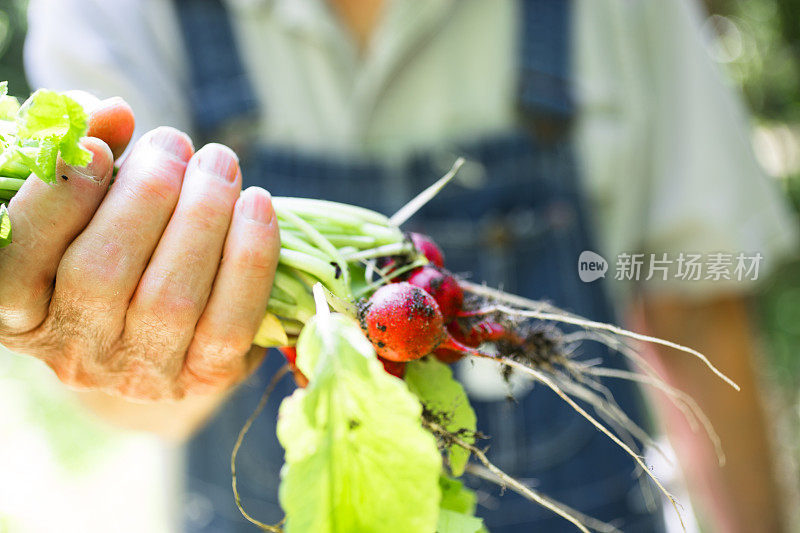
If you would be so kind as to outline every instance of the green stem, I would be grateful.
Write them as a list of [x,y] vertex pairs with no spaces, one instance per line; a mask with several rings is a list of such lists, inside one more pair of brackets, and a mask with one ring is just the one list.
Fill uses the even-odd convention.
[[6,191],[17,192],[21,188],[25,181],[25,178],[7,177],[0,177],[0,191]]
[[289,210],[278,212],[278,217],[287,220],[300,229],[311,241],[316,246],[329,255],[330,259],[337,264],[341,272],[343,283],[349,298],[350,277],[347,263],[342,256],[338,249],[332,244],[315,228],[310,224]]
[[278,210],[285,208],[301,216],[311,216],[316,217],[321,215],[326,217],[335,218],[342,220],[357,220],[385,226],[390,225],[389,218],[377,212],[356,206],[323,200],[289,197],[275,197],[272,201]]
[[370,283],[358,291],[354,295],[354,300],[357,300],[389,282],[411,270],[429,263],[426,258],[421,257],[404,266],[392,271],[384,276],[380,280]]
[[411,255],[414,251],[413,247],[410,243],[404,242],[399,243],[394,243],[381,246],[371,249],[359,251],[354,253],[345,254],[344,259],[349,262],[354,262],[381,257],[401,255]]
[[287,248],[308,254],[325,260],[329,259],[327,255],[304,240],[292,231],[288,231],[281,228],[280,234],[281,246]]
[[16,151],[0,165],[0,175],[7,177],[25,180],[31,173],[29,167],[22,162]]
[[280,254],[280,263],[284,265],[310,274],[316,277],[338,296],[344,298],[350,299],[349,288],[344,286],[342,280],[343,276],[336,276],[336,269],[331,263],[327,263],[319,258],[293,250],[285,249],[281,249]]
[[301,312],[308,314],[309,317],[313,315],[314,304],[313,299],[309,293],[308,288],[300,281],[293,276],[290,270],[283,267],[279,267],[274,278],[274,286],[290,297]]
[[313,313],[309,314],[295,305],[290,303],[279,300],[275,298],[270,298],[267,308],[268,311],[278,316],[296,320],[305,323],[313,316]]

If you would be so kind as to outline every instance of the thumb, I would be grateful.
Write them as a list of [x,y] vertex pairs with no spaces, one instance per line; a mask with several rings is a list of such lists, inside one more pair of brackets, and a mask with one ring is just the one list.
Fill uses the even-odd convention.
[[39,179],[26,179],[22,187],[8,205],[9,213],[14,229],[13,242],[0,253],[0,300],[4,309],[17,309],[18,313],[4,316],[4,326],[12,331],[29,331],[43,321],[46,315],[53,282],[60,259],[71,242],[88,224],[106,192],[113,168],[112,154],[106,144],[96,138],[83,138],[81,145],[93,153],[92,161],[85,167],[74,167],[67,165],[59,158],[56,169],[56,181],[50,185]]

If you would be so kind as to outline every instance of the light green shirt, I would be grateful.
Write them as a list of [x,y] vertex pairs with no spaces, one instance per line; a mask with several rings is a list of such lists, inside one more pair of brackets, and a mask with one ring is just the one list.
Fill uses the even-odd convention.
[[[585,186],[593,208],[601,250],[611,263],[619,252],[761,252],[765,258],[762,274],[792,247],[797,236],[783,201],[756,162],[748,137],[748,127],[742,104],[706,53],[700,32],[701,17],[692,0],[575,0],[573,29],[574,71],[579,109],[576,137]],[[380,156],[390,163],[421,146],[442,152],[443,167],[452,160],[452,147],[457,141],[500,132],[515,125],[516,2],[512,0],[388,0],[367,52],[361,54],[324,0],[228,0],[244,61],[264,110],[256,135],[264,142],[318,151]],[[190,116],[184,95],[187,82],[185,53],[171,2],[160,0],[31,0],[27,63],[32,84],[59,89],[82,88],[104,96],[121,94],[137,111],[137,134],[162,123],[190,130]],[[735,281],[652,280],[645,283],[646,290],[665,290],[698,296],[746,287]]]

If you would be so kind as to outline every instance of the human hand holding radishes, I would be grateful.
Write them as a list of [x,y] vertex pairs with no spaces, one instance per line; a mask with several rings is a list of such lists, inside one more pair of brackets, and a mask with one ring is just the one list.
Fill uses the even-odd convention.
[[55,184],[29,179],[8,204],[14,227],[13,243],[0,251],[0,342],[12,350],[44,360],[64,384],[141,400],[178,399],[188,394],[221,391],[244,378],[260,359],[261,352],[251,351],[251,342],[264,315],[278,258],[278,228],[267,192],[255,187],[240,193],[241,174],[235,153],[222,145],[210,144],[195,152],[188,135],[170,128],[159,128],[144,135],[133,147],[110,188],[114,158],[124,150],[134,129],[131,110],[120,98],[99,102],[81,97],[84,106],[93,108],[88,137],[81,142],[94,156],[87,168],[73,168],[58,160]]

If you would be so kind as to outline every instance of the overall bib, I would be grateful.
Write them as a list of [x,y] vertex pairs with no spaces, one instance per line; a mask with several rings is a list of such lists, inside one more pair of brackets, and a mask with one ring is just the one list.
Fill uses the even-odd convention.
[[[597,321],[615,321],[600,282],[582,283],[577,276],[577,258],[582,250],[592,250],[567,127],[574,109],[569,90],[569,0],[521,0],[519,67],[520,129],[467,144],[413,154],[391,167],[378,160],[338,157],[265,146],[248,146],[240,152],[245,185],[260,185],[275,195],[311,197],[356,204],[390,214],[447,170],[457,154],[469,158],[472,180],[450,184],[429,206],[412,218],[407,228],[430,234],[445,251],[448,268],[516,294],[547,301]],[[510,401],[473,401],[480,430],[491,436],[489,458],[512,476],[534,483],[536,489],[589,515],[617,523],[624,532],[655,532],[663,530],[659,511],[647,511],[632,460],[545,387],[536,386]],[[239,515],[231,493],[229,459],[237,433],[256,405],[271,376],[285,363],[278,351],[272,349],[258,372],[237,390],[189,446],[184,523],[187,531],[215,533],[251,532],[255,529]],[[192,98],[197,131],[211,139],[253,113],[256,102],[236,49],[229,20],[221,0],[176,0],[192,73]],[[283,453],[274,433],[279,402],[295,388],[288,377],[274,391],[265,409],[248,434],[238,456],[239,488],[246,510],[263,522],[276,523],[283,515],[276,498]],[[467,483],[480,492],[479,513],[492,533],[570,531],[571,524],[508,490],[502,495],[497,486],[468,477]],[[621,407],[636,421],[645,418],[637,388],[621,381],[607,383]],[[581,352],[587,358],[603,356],[605,366],[623,366],[622,358],[589,344]]]

